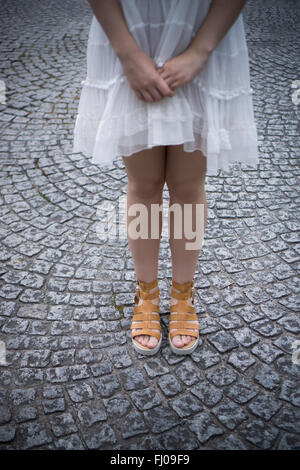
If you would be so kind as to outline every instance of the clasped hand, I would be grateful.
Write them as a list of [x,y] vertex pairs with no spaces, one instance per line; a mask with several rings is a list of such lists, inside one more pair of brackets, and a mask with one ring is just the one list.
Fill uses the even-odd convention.
[[150,102],[158,101],[166,97],[173,97],[175,89],[191,81],[203,68],[206,64],[209,57],[209,54],[200,54],[192,48],[187,48],[184,52],[166,61],[162,67],[158,67],[154,60],[151,58],[140,49],[136,50],[125,57],[121,58],[121,62],[124,73],[130,85],[137,97],[143,101]]

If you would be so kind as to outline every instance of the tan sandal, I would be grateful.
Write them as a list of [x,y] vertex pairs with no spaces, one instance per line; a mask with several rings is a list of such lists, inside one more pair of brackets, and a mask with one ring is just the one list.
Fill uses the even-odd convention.
[[[134,349],[141,354],[148,355],[153,355],[157,353],[160,348],[162,340],[160,319],[159,314],[159,305],[153,304],[151,300],[158,298],[160,293],[159,289],[152,293],[148,292],[155,287],[158,287],[158,279],[150,283],[147,283],[143,281],[137,281],[136,290],[136,294],[134,300],[137,305],[142,298],[143,303],[134,307],[134,313],[130,330],[136,329],[138,331],[131,332]],[[158,344],[154,348],[150,348],[141,344],[134,339],[135,336],[146,335],[153,336],[158,339]]]
[[[190,306],[187,301],[190,297],[192,300],[192,304],[194,304],[194,277],[191,282],[187,282],[183,284],[177,283],[176,281],[172,280],[171,296],[179,301],[170,307],[169,334],[169,343],[173,352],[180,355],[191,354],[196,348],[199,342],[199,333],[200,327],[196,311],[194,306]],[[190,343],[180,348],[176,347],[172,342],[175,335],[183,335],[196,337]],[[197,322],[197,324],[187,323],[191,321]],[[179,290],[180,292],[175,291],[175,289]],[[196,330],[198,331],[191,331]]]

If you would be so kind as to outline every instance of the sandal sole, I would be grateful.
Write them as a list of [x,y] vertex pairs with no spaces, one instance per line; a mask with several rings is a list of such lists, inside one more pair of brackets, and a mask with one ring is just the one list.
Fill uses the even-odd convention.
[[173,352],[178,355],[187,355],[193,353],[197,347],[199,343],[199,339],[198,337],[196,341],[191,348],[178,348],[174,346],[172,342],[169,334],[168,338],[169,340],[169,344],[171,348],[172,352]]
[[150,348],[142,347],[142,346],[137,344],[137,342],[132,339],[132,343],[135,350],[140,354],[150,356],[155,355],[159,350],[162,342],[162,338],[160,338],[160,340],[156,347],[151,349]]

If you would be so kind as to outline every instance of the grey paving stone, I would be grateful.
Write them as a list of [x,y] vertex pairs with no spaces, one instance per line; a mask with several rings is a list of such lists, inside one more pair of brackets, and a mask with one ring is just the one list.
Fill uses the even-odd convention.
[[197,367],[190,361],[184,361],[183,364],[179,365],[175,370],[176,375],[185,385],[189,386],[193,385],[199,381],[202,376],[200,371],[198,367]]
[[285,330],[292,333],[296,335],[300,333],[300,322],[299,317],[295,314],[289,314],[278,320],[278,324],[282,326]]
[[36,407],[32,406],[21,406],[15,413],[15,419],[17,423],[26,422],[38,418],[38,410]]
[[150,378],[156,377],[167,373],[170,372],[168,368],[162,365],[161,361],[155,358],[153,358],[148,360],[145,362],[144,367],[147,373]]
[[3,443],[12,441],[14,439],[16,432],[16,427],[12,424],[6,424],[0,426],[0,443]]
[[300,421],[300,409],[295,407],[291,405],[287,405],[281,409],[274,419],[274,423],[278,428],[282,429],[287,432],[299,434],[300,429],[299,425]]
[[233,331],[234,338],[243,346],[248,347],[259,342],[259,337],[251,331],[251,329],[247,327],[246,327]]
[[212,417],[212,415],[204,411],[195,415],[189,422],[188,426],[191,431],[194,432],[197,438],[201,444],[205,443],[210,439],[215,436],[224,434],[223,430],[216,422]]
[[269,424],[260,419],[256,419],[244,425],[244,427],[240,428],[240,434],[248,441],[252,444],[261,449],[269,449],[273,448],[273,446],[279,434],[279,430],[271,424]]
[[120,431],[122,435],[123,438],[126,439],[142,434],[146,433],[149,431],[143,419],[143,414],[135,410],[131,410],[126,416],[120,426]]
[[254,398],[248,406],[252,413],[260,418],[264,419],[265,421],[269,421],[272,416],[276,414],[278,410],[282,407],[282,402],[274,397],[274,396],[268,393],[261,392],[258,396]]
[[281,382],[281,376],[273,369],[275,368],[266,364],[261,364],[257,367],[256,371],[256,375],[255,373],[254,379],[258,384],[262,385],[265,389],[269,390],[273,390],[277,388]]
[[12,416],[9,408],[8,407],[1,404],[0,407],[0,425],[7,423],[11,420],[11,416]]
[[299,450],[300,448],[300,437],[296,435],[292,435],[290,434],[284,433],[279,442],[278,447],[279,450]]
[[247,450],[247,446],[243,443],[243,441],[236,436],[232,434],[233,435],[230,435],[226,438],[218,445],[216,447],[217,450]]
[[251,352],[261,360],[267,364],[270,364],[275,361],[275,359],[282,355],[283,353],[279,350],[273,346],[268,343],[258,343],[260,344],[254,346],[251,350]]
[[232,430],[236,428],[239,424],[248,418],[248,417],[242,406],[238,404],[227,398],[224,398],[221,403],[217,405],[212,409],[212,413],[216,416],[221,423],[225,425],[228,429]]
[[214,385],[206,381],[204,381],[191,388],[191,392],[195,395],[200,399],[202,403],[209,407],[212,407],[219,403],[222,398],[223,394],[221,390]]
[[251,384],[251,386],[243,377],[236,382],[236,383],[228,385],[224,392],[230,399],[239,404],[244,404],[248,402],[259,393],[259,389]]
[[60,450],[84,450],[85,448],[80,438],[77,434],[72,434],[65,437],[60,438],[55,441],[55,449]]
[[36,390],[33,388],[29,388],[27,389],[15,389],[11,391],[10,396],[11,401],[14,406],[18,406],[22,404],[27,403],[35,402],[36,398]]
[[73,417],[70,413],[66,412],[58,415],[53,416],[49,419],[50,423],[51,429],[55,436],[58,437],[64,436],[72,433],[77,431],[78,430]]
[[206,376],[208,380],[218,387],[223,387],[223,386],[231,384],[236,381],[238,376],[237,375],[230,366],[220,365],[206,372]]
[[255,360],[248,352],[244,351],[235,351],[230,354],[230,355],[228,359],[228,363],[232,365],[239,371],[243,373],[244,372],[255,363]]
[[113,375],[105,375],[101,377],[98,377],[93,380],[96,388],[101,397],[104,398],[111,397],[115,392],[116,391],[120,389],[120,384],[117,377]]
[[50,443],[52,442],[52,438],[48,430],[43,423],[37,422],[31,422],[27,423],[23,423],[19,425],[18,432],[18,437],[20,444],[20,449],[26,450],[27,449],[33,448]]
[[158,385],[163,393],[166,397],[172,397],[176,395],[182,391],[182,388],[178,380],[171,374],[166,374],[160,377],[159,377],[157,381]]
[[87,403],[83,404],[78,407],[78,417],[82,424],[87,427],[91,427],[95,423],[107,420],[107,414],[103,406],[103,405],[96,403],[91,402],[93,403]]
[[199,400],[194,396],[190,393],[187,393],[182,395],[181,394],[180,398],[169,401],[170,405],[179,416],[179,417],[184,418],[192,415],[198,412],[203,410],[203,406]]
[[60,383],[67,382],[69,378],[69,371],[68,367],[62,366],[60,367],[50,368],[46,370],[46,378],[48,382],[53,383]]
[[44,411],[45,414],[56,413],[54,412],[64,411],[66,408],[65,398],[47,398],[43,400],[42,399],[42,404]]
[[128,367],[132,364],[132,360],[127,351],[125,347],[124,347],[115,346],[115,347],[110,349],[109,352],[109,356],[115,368],[120,369]]
[[160,405],[144,412],[144,417],[147,425],[150,430],[155,434],[163,432],[170,429],[179,424],[179,420],[174,412],[171,411],[170,408],[164,405]]
[[221,360],[220,354],[208,346],[204,344],[200,351],[196,352],[196,350],[193,354],[193,360],[198,364],[200,369],[206,369],[220,362]]
[[238,347],[238,343],[235,340],[233,336],[229,333],[222,331],[214,335],[208,337],[208,341],[220,352],[223,353],[231,350]]
[[292,362],[292,358],[291,357],[283,356],[284,357],[279,357],[276,362],[278,372],[283,375],[287,375],[288,377],[286,378],[295,378],[299,380],[300,378],[300,372],[299,365],[295,363]]
[[274,345],[284,352],[290,354],[292,354],[295,350],[293,345],[295,340],[294,336],[288,335],[282,335],[271,343],[275,344]]
[[107,362],[103,362],[102,364],[97,364],[90,366],[91,371],[94,377],[97,377],[108,374],[112,372],[112,367],[111,363]]
[[115,433],[111,426],[102,423],[100,424],[96,424],[91,431],[85,432],[83,434],[83,438],[89,450],[90,449],[110,449],[117,441]]
[[161,399],[155,390],[147,388],[132,392],[130,396],[131,396],[132,401],[138,409],[142,411],[150,409],[156,406],[161,404]]
[[300,394],[299,383],[295,381],[285,380],[282,385],[281,390],[279,397],[280,398],[287,401],[288,402],[292,405],[299,407],[300,407]]
[[113,419],[119,418],[126,414],[132,407],[131,403],[130,402],[124,395],[120,394],[117,394],[112,397],[103,399],[103,402],[109,416]]
[[258,309],[258,307],[251,305],[245,305],[245,306],[237,308],[235,311],[238,315],[244,319],[247,323],[250,323],[256,320],[258,320],[264,317],[264,316]]
[[279,335],[282,331],[278,324],[272,322],[272,321],[268,319],[265,319],[261,320],[255,321],[251,323],[250,327],[262,335],[266,337],[271,337]]
[[[179,426],[165,432],[162,437],[162,441],[165,449],[172,450],[193,450],[198,448],[198,444],[197,440],[194,435],[187,427]],[[159,447],[155,447],[154,449],[159,449]]]
[[121,382],[124,389],[129,391],[134,390],[140,389],[145,387],[147,383],[143,375],[140,371],[135,369],[136,368],[131,367],[131,368],[120,372],[119,376]]
[[130,445],[128,441],[120,448],[123,450],[161,450],[165,449],[165,448],[161,441],[158,439],[152,436],[147,436],[147,435],[143,437],[136,436],[131,444]]

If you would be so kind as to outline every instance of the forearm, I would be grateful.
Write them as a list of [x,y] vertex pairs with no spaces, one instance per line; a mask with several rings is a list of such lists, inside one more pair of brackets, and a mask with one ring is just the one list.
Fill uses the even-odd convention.
[[101,25],[118,57],[122,59],[126,55],[139,48],[139,46],[130,32],[119,0],[88,0],[95,16]]
[[246,2],[246,0],[212,0],[210,8],[205,19],[191,42],[189,47],[194,48],[197,52],[201,53],[203,52],[210,53],[214,50],[238,17]]

